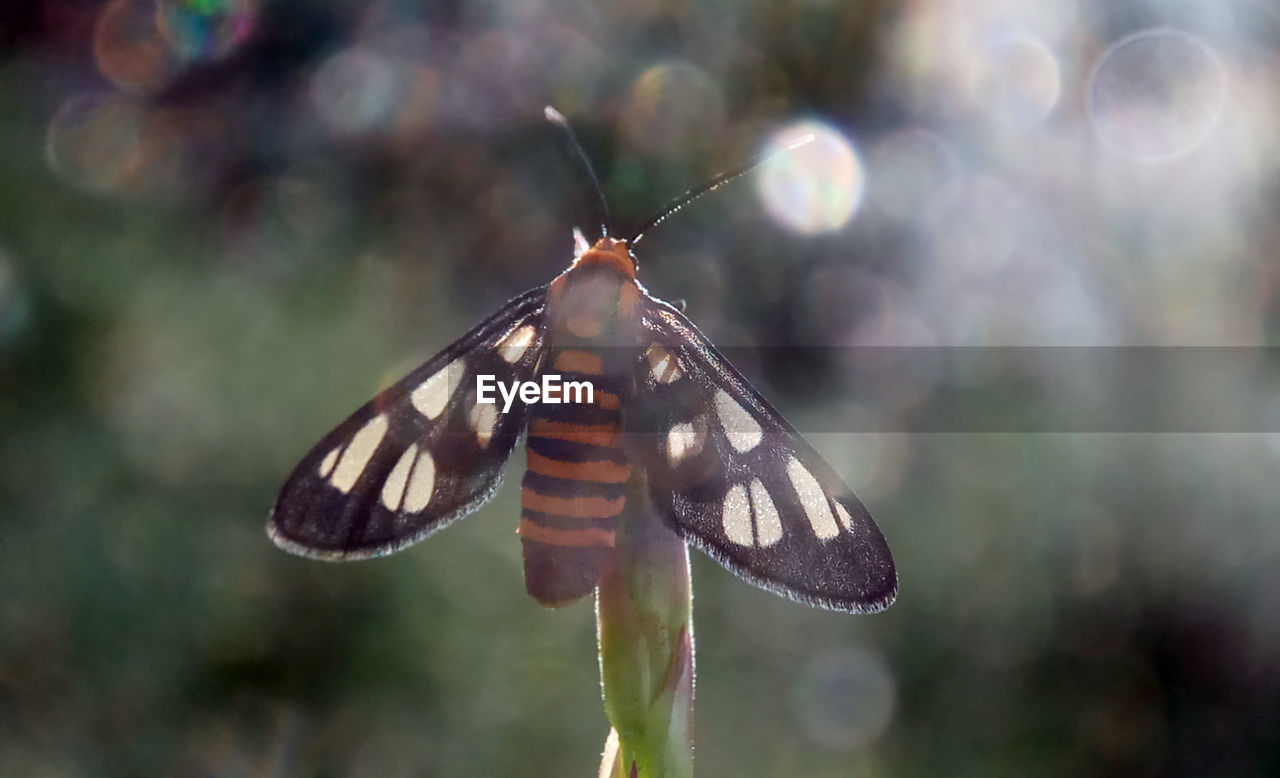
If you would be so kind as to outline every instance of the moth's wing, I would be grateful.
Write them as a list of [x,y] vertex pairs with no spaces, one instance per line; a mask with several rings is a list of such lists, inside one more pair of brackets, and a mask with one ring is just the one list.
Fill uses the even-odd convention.
[[524,429],[527,408],[517,400],[506,414],[499,395],[497,404],[477,404],[477,375],[492,375],[504,383],[532,380],[544,351],[546,287],[540,287],[515,298],[495,314],[366,404],[318,443],[303,459],[283,486],[268,521],[268,533],[279,546],[293,553],[324,559],[358,559],[391,553],[415,542],[472,511],[489,499],[500,485],[507,458]]
[[626,445],[646,469],[652,502],[671,527],[737,575],[761,587],[816,606],[851,612],[874,612],[886,608],[896,597],[897,575],[887,543],[866,508],[825,461],[679,311],[664,302],[642,297],[640,354],[636,362],[635,397],[625,410]]

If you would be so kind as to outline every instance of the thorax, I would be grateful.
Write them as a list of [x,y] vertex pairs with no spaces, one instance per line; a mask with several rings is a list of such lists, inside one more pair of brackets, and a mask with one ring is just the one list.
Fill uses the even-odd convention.
[[629,345],[634,342],[637,304],[641,291],[634,277],[618,272],[614,267],[600,264],[576,264],[555,280],[551,286],[548,303],[548,313],[550,321],[550,345],[553,350],[567,348],[604,349]]

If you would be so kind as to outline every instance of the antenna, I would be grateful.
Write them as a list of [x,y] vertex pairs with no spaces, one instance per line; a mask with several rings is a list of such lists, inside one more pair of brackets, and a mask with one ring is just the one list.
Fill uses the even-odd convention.
[[544,114],[547,119],[561,128],[564,132],[572,149],[584,168],[596,197],[601,217],[602,236],[608,236],[611,219],[601,185],[590,161],[577,137],[565,117],[554,108],[548,105],[544,109]]
[[815,137],[812,133],[801,137],[782,148],[756,156],[741,166],[718,174],[704,184],[689,190],[672,201],[642,226],[628,242],[631,247],[637,244],[647,232],[698,198],[750,172],[777,155],[791,151],[813,141]]

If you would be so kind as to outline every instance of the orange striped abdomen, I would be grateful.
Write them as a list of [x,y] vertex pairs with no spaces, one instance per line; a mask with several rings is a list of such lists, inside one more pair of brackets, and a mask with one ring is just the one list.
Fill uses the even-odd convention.
[[561,374],[564,381],[589,381],[593,386],[593,402],[538,403],[530,408],[527,447],[527,468],[522,485],[522,513],[518,529],[523,545],[526,586],[530,595],[549,608],[570,604],[595,589],[604,557],[613,547],[618,516],[624,507],[631,468],[620,445],[619,385],[603,375],[600,357],[586,349],[563,349],[553,352],[550,372]]

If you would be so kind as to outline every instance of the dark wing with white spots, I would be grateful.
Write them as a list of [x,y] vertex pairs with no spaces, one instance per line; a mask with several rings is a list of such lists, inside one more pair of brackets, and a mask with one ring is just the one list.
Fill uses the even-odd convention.
[[268,533],[279,546],[293,553],[324,559],[358,559],[391,553],[419,540],[479,507],[495,493],[511,450],[525,428],[526,408],[517,399],[505,414],[500,395],[497,404],[477,404],[477,375],[492,375],[505,384],[532,380],[544,352],[546,286],[526,292],[364,406],[319,442],[298,465],[280,492],[268,522]]
[[688,319],[668,304],[646,297],[642,299],[640,359],[636,363],[635,399],[624,407],[625,446],[646,469],[653,504],[670,526],[734,573],[759,586],[820,607],[853,612],[876,612],[890,605],[896,596],[897,576],[888,545],[866,508],[813,448],[759,394]]

